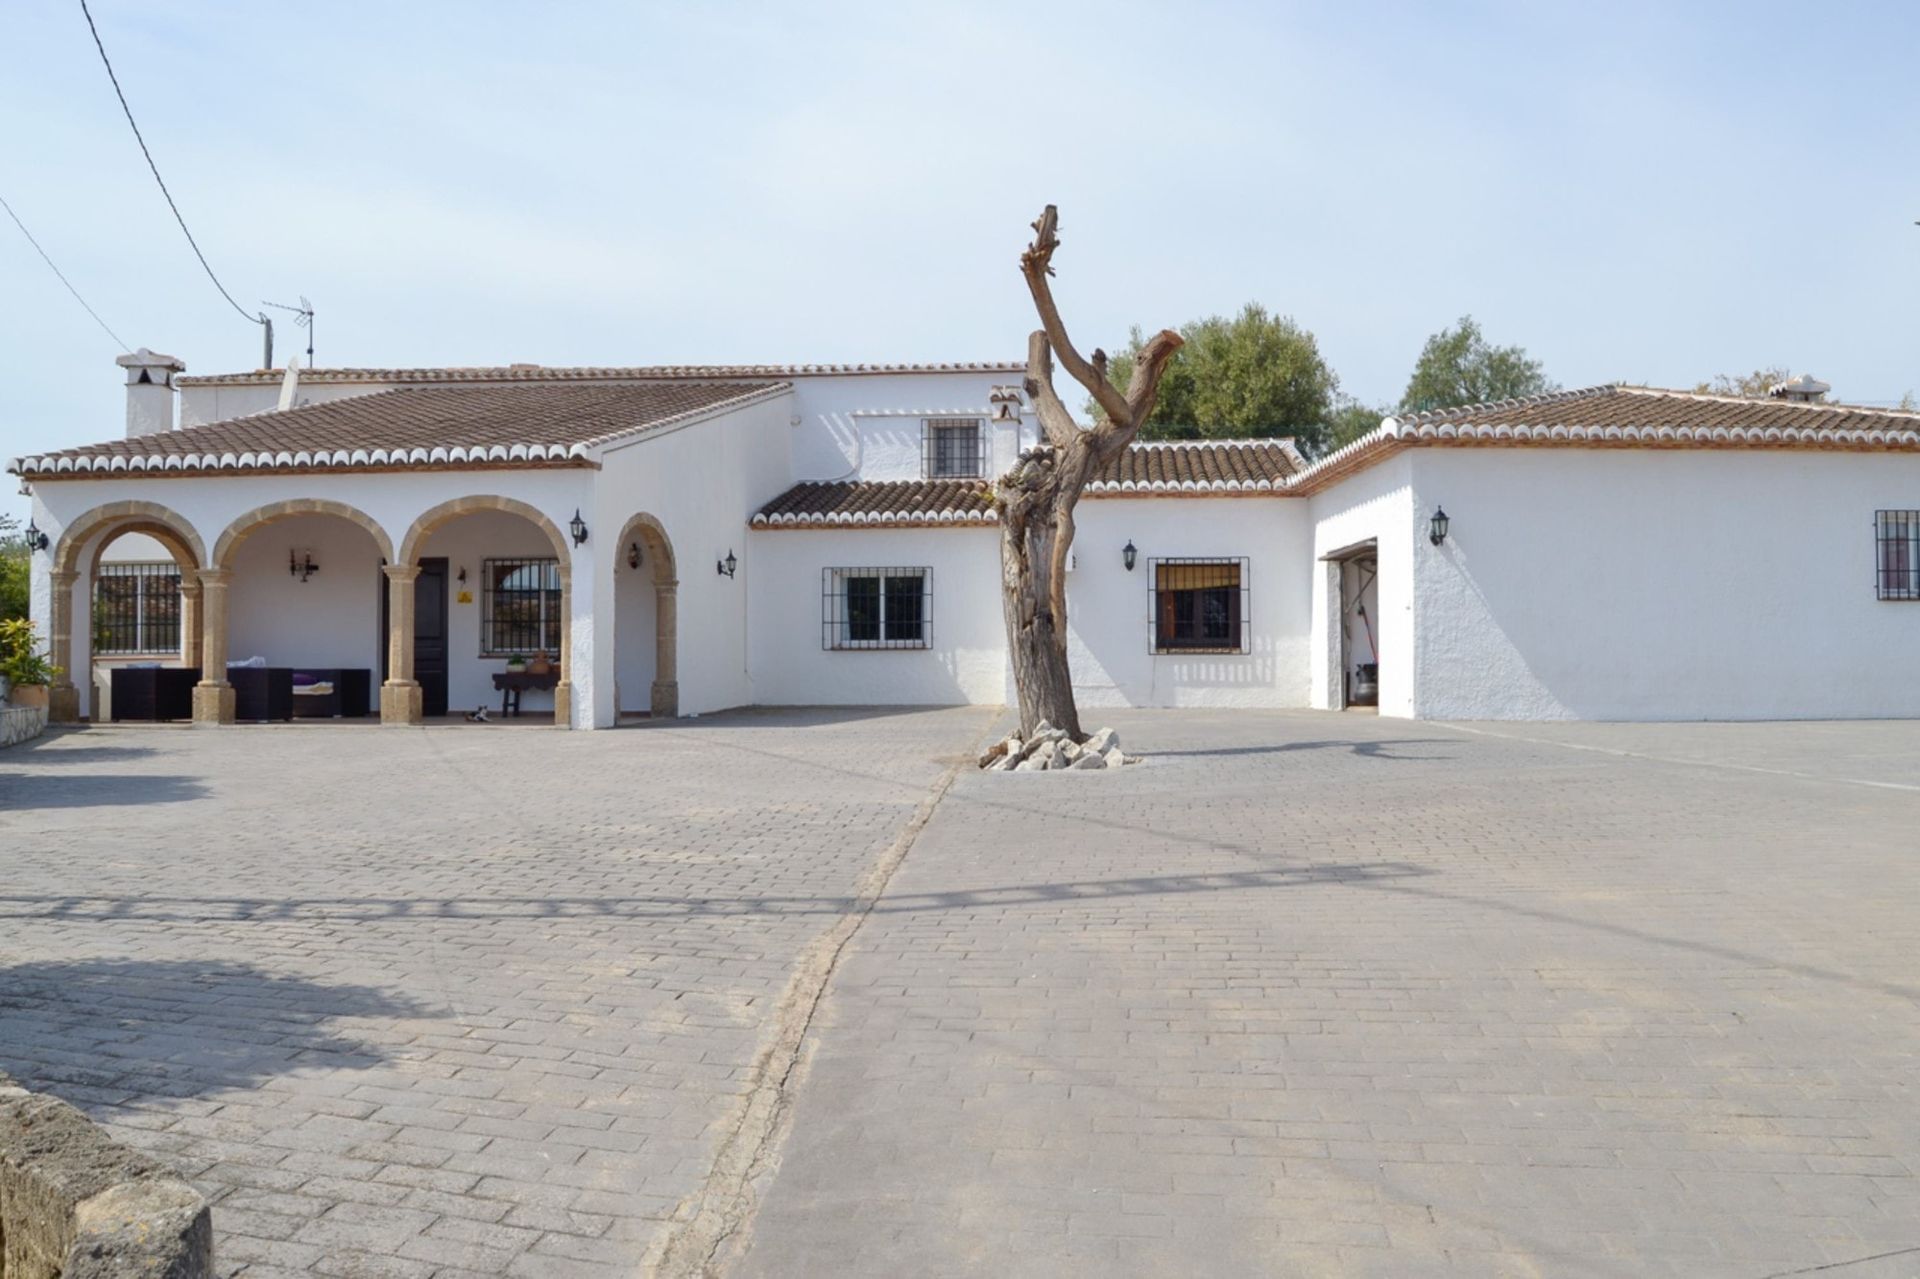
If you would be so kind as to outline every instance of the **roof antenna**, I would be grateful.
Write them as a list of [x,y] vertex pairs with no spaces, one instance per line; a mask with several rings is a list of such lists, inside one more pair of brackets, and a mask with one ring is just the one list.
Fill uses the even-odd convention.
[[[308,298],[302,295],[297,306],[275,303],[263,300],[263,305],[294,313],[296,317],[295,323],[308,331],[308,341],[306,349],[307,365],[310,369],[314,364],[313,323],[315,312]],[[271,339],[270,321],[262,321],[268,323],[269,343]],[[271,367],[270,353],[267,367]]]

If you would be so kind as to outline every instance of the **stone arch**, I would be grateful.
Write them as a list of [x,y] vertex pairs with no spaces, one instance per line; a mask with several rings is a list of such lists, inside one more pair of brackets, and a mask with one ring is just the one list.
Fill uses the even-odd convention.
[[[180,656],[185,666],[199,666],[202,638],[200,620],[201,585],[199,551],[169,525],[148,519],[135,519],[112,529],[108,535],[98,540],[88,563],[88,599],[89,635],[93,634],[94,595],[106,549],[118,538],[132,533],[150,536],[160,543],[179,570],[181,599],[179,621],[181,643]],[[90,650],[90,660],[96,663],[100,655]]]
[[261,526],[299,515],[318,514],[336,516],[359,526],[369,533],[384,560],[393,562],[393,549],[390,537],[382,525],[355,507],[334,500],[302,498],[286,500],[261,506],[233,520],[216,542],[209,567],[222,570],[231,568],[231,557],[244,538]]
[[439,527],[460,516],[481,511],[501,511],[515,514],[537,525],[549,537],[564,572],[570,568],[571,558],[568,540],[556,525],[535,507],[514,499],[492,495],[476,495],[449,500],[427,510],[414,520],[403,539],[396,564],[413,567],[421,546],[429,535]]
[[[104,533],[101,544],[123,531],[165,531],[170,553],[187,555],[194,569],[205,563],[205,546],[194,524],[165,505],[142,500],[123,500],[94,507],[66,525],[53,552],[50,574],[52,591],[47,640],[51,663],[62,670],[49,691],[49,717],[58,722],[77,722],[80,709],[79,689],[73,682],[73,589],[81,571],[81,549],[95,536]],[[91,592],[89,588],[87,614],[91,622]],[[97,554],[87,567],[98,563]]]
[[572,557],[568,537],[537,507],[515,499],[490,494],[466,496],[443,502],[422,513],[412,522],[388,571],[390,582],[389,678],[382,688],[382,722],[402,724],[421,722],[420,685],[414,679],[413,645],[414,583],[420,550],[430,534],[458,517],[481,512],[496,511],[516,515],[535,525],[545,534],[555,551],[561,588],[560,675],[553,692],[555,725],[571,728],[573,603],[571,580]]
[[[655,719],[677,717],[678,695],[677,670],[677,568],[672,544],[660,520],[645,512],[634,515],[627,521],[614,545],[615,574],[620,573],[621,549],[634,539],[640,541],[653,566],[653,585],[655,592],[655,672],[650,693],[650,712]],[[617,622],[614,639],[616,648],[629,638],[620,634]],[[613,614],[618,617],[618,592],[616,588]]]
[[[57,574],[78,572],[81,547],[93,535],[106,529],[116,534],[128,531],[140,531],[158,536],[155,529],[162,529],[192,556],[194,569],[207,565],[204,544],[198,532],[190,522],[173,510],[156,503],[138,500],[127,500],[107,504],[91,509],[66,526],[54,553],[52,571]],[[135,523],[145,526],[137,530],[130,528]]]

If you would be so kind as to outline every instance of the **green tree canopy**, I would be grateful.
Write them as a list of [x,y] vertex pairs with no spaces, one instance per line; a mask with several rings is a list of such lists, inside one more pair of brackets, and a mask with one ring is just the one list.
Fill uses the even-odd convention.
[[[1250,303],[1234,318],[1216,316],[1189,323],[1179,330],[1187,342],[1170,363],[1161,382],[1157,405],[1140,432],[1141,439],[1169,439],[1293,437],[1304,452],[1313,455],[1325,449],[1339,380],[1319,352],[1314,335],[1289,317],[1272,315],[1257,303]],[[1127,385],[1143,336],[1136,326],[1126,347],[1112,358],[1108,376],[1122,389]]]
[[0,514],[0,622],[26,618],[29,610],[30,552],[17,518]]
[[1711,394],[1749,398],[1767,398],[1770,387],[1791,378],[1790,370],[1784,366],[1757,369],[1750,373],[1738,375],[1717,374],[1711,382],[1698,382],[1693,389],[1696,393]]
[[1486,341],[1476,321],[1469,315],[1429,338],[1421,352],[1399,407],[1406,414],[1484,402],[1543,394],[1560,388],[1545,376],[1540,362],[1529,357],[1522,346],[1494,347]]

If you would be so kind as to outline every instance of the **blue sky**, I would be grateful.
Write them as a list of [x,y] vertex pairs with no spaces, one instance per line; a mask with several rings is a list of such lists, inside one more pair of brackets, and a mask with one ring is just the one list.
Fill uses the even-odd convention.
[[[1919,386],[1920,96],[1912,73],[1920,10],[1897,4],[1080,4],[864,5],[303,3],[93,0],[102,35],[161,167],[216,270],[245,306],[307,294],[318,305],[318,362],[335,365],[926,360],[1018,357],[1033,321],[1014,263],[1041,204],[1062,207],[1059,297],[1083,347],[1258,301],[1312,328],[1347,392],[1377,404],[1396,399],[1424,337],[1470,311],[1495,341],[1524,343],[1565,386],[1621,379],[1675,386],[1775,362],[1818,373],[1849,400],[1890,401]],[[196,374],[256,366],[260,340],[202,277],[127,132],[75,0],[35,0],[7,12],[8,71],[0,82],[0,191],[102,316],[127,342],[179,354]],[[8,223],[0,222],[0,458],[115,436],[123,423],[116,350]],[[7,485],[0,510],[25,510]],[[282,352],[304,340],[282,324]]]

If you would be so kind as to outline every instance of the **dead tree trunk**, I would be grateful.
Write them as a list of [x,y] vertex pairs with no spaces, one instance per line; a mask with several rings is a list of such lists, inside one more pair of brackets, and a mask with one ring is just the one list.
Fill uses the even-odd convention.
[[[1084,741],[1074,698],[1066,644],[1065,570],[1074,534],[1074,511],[1086,483],[1127,447],[1153,409],[1161,374],[1184,340],[1169,329],[1156,334],[1139,353],[1128,388],[1123,392],[1108,382],[1106,353],[1096,349],[1091,360],[1081,357],[1070,341],[1050,292],[1051,258],[1058,244],[1056,207],[1049,205],[1034,226],[1036,235],[1020,262],[1043,328],[1030,335],[1025,390],[1039,421],[1043,443],[1022,453],[1015,467],[995,483],[994,495],[1000,523],[1004,609],[1023,736],[1030,735],[1042,719]],[[1053,387],[1053,360],[1092,395],[1101,418],[1085,428],[1077,423]]]

